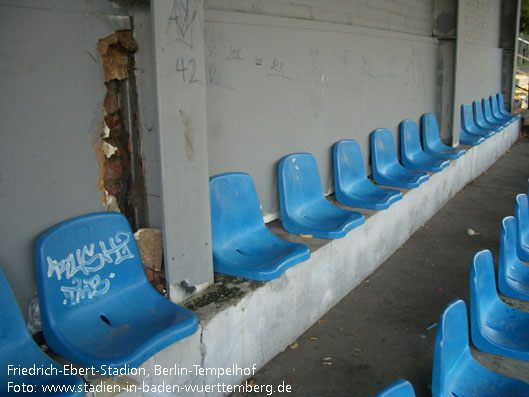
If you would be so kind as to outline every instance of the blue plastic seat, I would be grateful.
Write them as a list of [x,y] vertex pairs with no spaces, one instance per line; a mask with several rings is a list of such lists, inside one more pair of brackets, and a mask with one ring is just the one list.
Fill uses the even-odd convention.
[[377,395],[377,397],[415,397],[415,392],[412,385],[409,381],[401,379],[397,381],[380,391]]
[[414,171],[406,169],[398,162],[392,134],[390,130],[386,129],[377,129],[372,132],[370,137],[371,145],[372,167],[373,178],[377,184],[405,188],[415,188],[430,178],[426,172]]
[[485,120],[492,124],[495,124],[501,127],[502,129],[508,125],[509,123],[495,118],[492,113],[490,101],[486,98],[485,97],[482,101],[483,107],[483,111]]
[[488,121],[484,118],[483,105],[481,100],[477,100],[473,102],[474,121],[475,125],[483,130],[489,131],[500,132],[503,128],[503,126],[497,123],[492,123]]
[[459,143],[465,145],[469,145],[476,146],[480,144],[485,141],[485,138],[481,136],[471,135],[467,133],[463,130],[461,126],[460,125]]
[[280,162],[278,167],[279,185],[279,195],[281,218],[282,224],[287,232],[299,234],[306,234],[321,238],[331,239],[343,237],[352,229],[364,223],[364,217],[361,213],[340,208],[330,203],[325,197],[322,189],[321,182],[316,162],[313,156],[308,153],[296,153],[284,157]]
[[465,133],[476,136],[481,137],[488,138],[492,137],[495,133],[494,131],[485,130],[475,125],[474,120],[471,104],[463,104],[461,107],[461,121],[462,125],[461,126]]
[[529,267],[518,259],[516,243],[517,236],[516,221],[514,217],[510,216],[503,219],[500,243],[498,278],[498,287],[502,294],[512,298],[529,301]]
[[464,301],[458,300],[448,304],[440,318],[435,342],[432,384],[432,397],[471,397],[492,397],[525,396],[529,395],[529,384],[522,381],[495,373],[481,366],[472,356],[469,348],[467,311]]
[[402,194],[399,190],[384,188],[371,183],[367,178],[363,162],[361,150],[357,142],[353,140],[343,140],[336,143],[333,150],[335,195],[338,202],[348,206],[378,210],[387,209],[392,204],[402,198]]
[[489,100],[491,109],[491,112],[494,118],[505,123],[510,124],[515,121],[516,118],[502,114],[499,109],[498,100],[497,95],[493,95],[488,98],[485,100]]
[[449,160],[438,159],[438,158],[431,156],[423,151],[421,145],[419,131],[416,122],[411,120],[403,120],[400,125],[400,144],[402,163],[408,169],[420,171],[439,172],[450,165]]
[[[7,395],[24,394],[14,387],[22,388],[22,384],[31,385],[34,389],[29,394],[40,395],[85,396],[83,382],[80,377],[73,375],[64,375],[62,366],[58,365],[45,354],[33,340],[29,333],[11,289],[2,271],[0,269],[0,304],[2,308],[0,316],[0,365],[1,369],[0,374],[0,395]],[[33,367],[49,369],[48,374],[21,375],[7,372],[9,364],[16,369],[29,369]],[[63,393],[55,392],[44,392],[44,388],[63,387]]]
[[520,118],[520,115],[516,115],[509,112],[505,109],[505,102],[504,97],[502,93],[498,93],[496,96],[497,98],[498,106],[500,113],[510,117],[516,120]]
[[514,309],[502,301],[497,294],[492,253],[486,249],[475,254],[472,262],[470,286],[471,321],[471,333],[473,344],[482,351],[524,360],[529,360],[529,313]]
[[307,246],[286,241],[276,236],[267,229],[263,220],[257,195],[252,179],[247,173],[227,173],[210,178],[210,189],[212,240],[214,271],[228,275],[261,281],[265,281],[277,278],[290,267],[309,258],[310,250]]
[[517,243],[517,254],[520,259],[524,261],[529,261],[529,202],[527,194],[517,194],[515,202],[515,211],[517,234],[516,245]]
[[465,149],[451,147],[444,144],[440,138],[437,120],[435,114],[427,113],[421,117],[421,126],[424,152],[434,157],[444,159],[455,159],[460,157],[466,153]]
[[136,367],[159,351],[179,340],[194,333],[199,326],[195,313],[167,300],[152,287],[146,277],[136,243],[127,219],[121,214],[108,212],[85,215],[64,222],[50,229],[38,238],[35,251],[37,283],[43,332],[48,346],[62,356],[85,367],[94,366],[97,372],[105,365],[117,368]]

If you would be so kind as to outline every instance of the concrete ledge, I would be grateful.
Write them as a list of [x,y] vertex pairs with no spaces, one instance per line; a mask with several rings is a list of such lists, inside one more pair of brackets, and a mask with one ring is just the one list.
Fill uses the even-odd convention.
[[[349,233],[345,238],[328,241],[289,235],[275,224],[268,226],[276,233],[291,240],[309,243],[312,254],[310,259],[289,269],[278,279],[264,283],[239,282],[238,286],[245,295],[221,305],[213,303],[196,310],[201,325],[196,334],[165,349],[143,364],[144,374],[132,376],[138,383],[137,391],[126,395],[198,395],[217,396],[231,393],[227,385],[238,385],[285,348],[358,284],[375,270],[421,226],[470,181],[487,169],[517,140],[520,126],[518,122],[476,147],[466,147],[467,153],[440,173],[430,174],[430,179],[418,188],[404,191],[404,198],[385,211],[367,211],[365,224]],[[142,385],[159,387],[157,391],[142,389]],[[164,376],[156,369],[174,372]],[[214,371],[233,372],[219,376]],[[194,387],[199,389],[185,391],[184,387]],[[169,388],[162,392],[161,385]]]

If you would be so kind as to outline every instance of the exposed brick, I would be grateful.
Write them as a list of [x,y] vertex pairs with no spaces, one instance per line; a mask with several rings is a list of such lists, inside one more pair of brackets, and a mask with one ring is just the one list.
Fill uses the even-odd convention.
[[123,176],[123,169],[121,161],[117,160],[111,161],[106,160],[104,164],[104,182],[109,182],[114,180],[119,179]]
[[144,265],[144,270],[147,277],[150,282],[153,282],[155,278],[155,274],[154,274],[153,270],[145,266]]
[[109,183],[105,183],[104,186],[105,189],[108,193],[109,194],[115,197],[116,197],[119,195],[120,191],[120,185],[119,181],[117,181],[115,182]]
[[[109,135],[110,141],[112,142],[116,142],[115,139],[119,140],[120,134],[121,136],[122,132],[121,126],[118,125],[118,126],[111,129]],[[107,139],[108,141],[108,138]]]
[[110,115],[118,111],[119,107],[118,101],[118,97],[116,94],[109,92],[108,91],[105,97],[103,106],[106,114]]
[[119,84],[118,80],[113,79],[105,83],[107,90],[113,93],[117,93],[119,89]]
[[120,119],[118,115],[114,115],[112,116],[108,116],[105,118],[105,122],[108,128],[111,129],[120,126]]

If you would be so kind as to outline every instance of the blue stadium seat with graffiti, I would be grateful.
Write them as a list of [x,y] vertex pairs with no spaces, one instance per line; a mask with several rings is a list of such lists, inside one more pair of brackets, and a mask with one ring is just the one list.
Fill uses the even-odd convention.
[[[63,375],[63,368],[50,359],[33,340],[29,333],[11,289],[2,271],[0,270],[0,319],[0,396],[22,394],[46,395],[79,396],[85,396],[82,378],[75,375]],[[29,373],[30,369],[35,367],[46,369],[47,373]],[[26,370],[28,373],[23,374],[15,370]],[[61,394],[57,388],[62,388]]]
[[151,286],[145,274],[138,249],[127,219],[119,213],[95,213],[67,220],[42,234],[37,240],[35,250],[37,287],[39,295],[43,333],[48,346],[55,352],[72,361],[86,367],[94,367],[96,371],[110,373],[105,366],[115,369],[138,366],[159,351],[179,340],[194,333],[198,327],[197,317],[193,312],[175,304],[166,299]]

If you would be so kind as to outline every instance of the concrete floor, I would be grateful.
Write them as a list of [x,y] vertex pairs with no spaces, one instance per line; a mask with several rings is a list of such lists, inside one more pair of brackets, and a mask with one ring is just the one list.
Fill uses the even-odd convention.
[[[522,136],[512,148],[487,171],[470,183],[421,228],[397,251],[371,275],[319,320],[292,345],[269,362],[249,382],[253,385],[272,385],[274,389],[283,384],[292,386],[290,396],[374,396],[383,388],[401,378],[409,380],[414,386],[417,396],[430,396],[431,378],[436,330],[428,327],[437,322],[444,307],[455,299],[461,298],[469,304],[469,279],[471,259],[476,252],[483,249],[491,249],[497,264],[501,223],[503,217],[514,214],[515,195],[528,192],[529,164],[529,139]],[[529,381],[529,363],[472,351],[482,364],[496,371]],[[233,395],[269,395],[268,392]],[[527,310],[529,306],[515,302],[517,306]],[[468,229],[477,233],[469,236]]]

